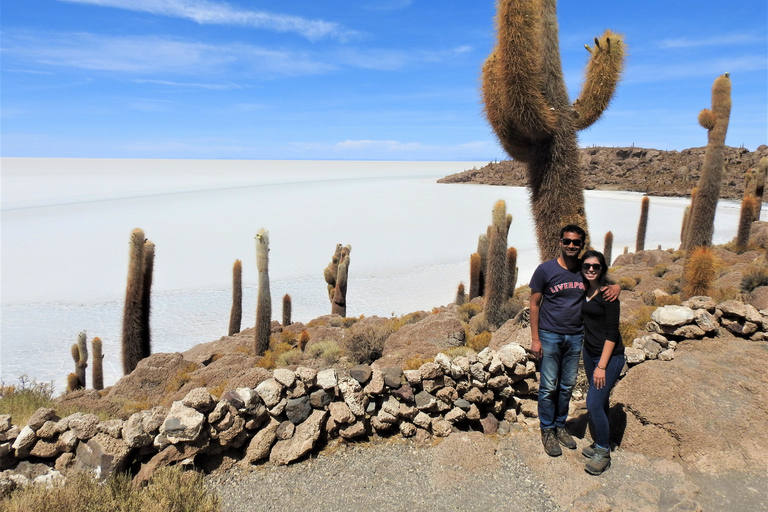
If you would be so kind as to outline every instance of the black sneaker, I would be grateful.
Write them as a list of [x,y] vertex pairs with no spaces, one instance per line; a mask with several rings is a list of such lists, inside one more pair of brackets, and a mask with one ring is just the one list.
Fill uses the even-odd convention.
[[542,440],[545,450],[548,455],[552,457],[556,457],[562,455],[562,451],[556,434],[556,429],[552,428],[548,429],[542,430]]
[[576,449],[577,445],[576,443],[565,427],[556,427],[556,435],[559,443],[569,449]]

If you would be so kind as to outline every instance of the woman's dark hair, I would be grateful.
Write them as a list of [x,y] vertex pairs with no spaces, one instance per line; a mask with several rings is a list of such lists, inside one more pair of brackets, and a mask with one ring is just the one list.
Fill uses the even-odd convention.
[[596,250],[587,250],[581,258],[580,263],[583,264],[586,259],[593,258],[597,258],[602,268],[599,275],[598,282],[601,286],[605,286],[607,283],[607,276],[608,268],[604,254]]

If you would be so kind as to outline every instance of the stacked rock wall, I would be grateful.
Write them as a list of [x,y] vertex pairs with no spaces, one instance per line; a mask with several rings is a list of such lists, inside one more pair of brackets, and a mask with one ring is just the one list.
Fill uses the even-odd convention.
[[[133,414],[125,421],[116,419],[101,421],[96,415],[77,413],[60,419],[53,409],[40,408],[23,428],[13,425],[10,415],[0,416],[0,469],[17,467],[21,461],[44,463],[55,471],[88,470],[102,480],[117,472],[133,469],[138,484],[148,481],[155,469],[167,464],[203,465],[206,457],[230,450],[248,464],[266,460],[278,464],[287,464],[301,458],[327,440],[337,438],[354,439],[374,434],[424,438],[448,436],[453,430],[481,430],[486,433],[509,430],[511,424],[535,415],[535,395],[539,388],[535,364],[528,360],[525,349],[514,342],[495,351],[486,348],[481,353],[451,358],[442,353],[416,370],[402,370],[396,367],[374,369],[367,365],[359,365],[347,371],[328,369],[318,371],[312,368],[276,369],[271,377],[254,388],[241,388],[224,392],[218,401],[204,388],[195,389],[167,409],[160,406]],[[7,471],[1,489],[10,490],[17,483]]]

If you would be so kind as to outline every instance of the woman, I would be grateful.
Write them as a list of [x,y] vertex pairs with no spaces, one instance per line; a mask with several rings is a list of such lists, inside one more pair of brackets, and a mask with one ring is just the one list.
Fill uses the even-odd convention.
[[624,348],[619,331],[620,301],[606,302],[600,291],[606,282],[606,276],[608,268],[603,254],[594,250],[589,250],[582,256],[582,271],[587,290],[582,306],[582,313],[584,325],[584,340],[583,355],[584,365],[589,384],[587,399],[587,407],[589,414],[589,421],[594,441],[593,445],[584,449],[582,453],[589,458],[585,466],[587,472],[597,476],[610,467],[610,456],[609,397],[611,390],[617,381],[625,363]]

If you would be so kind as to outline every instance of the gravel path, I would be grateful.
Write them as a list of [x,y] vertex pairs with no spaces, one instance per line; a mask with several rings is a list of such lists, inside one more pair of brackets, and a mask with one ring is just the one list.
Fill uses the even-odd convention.
[[285,467],[266,464],[248,469],[237,467],[210,475],[206,483],[219,493],[225,512],[301,510],[330,512],[356,510],[453,511],[561,511],[538,478],[512,450],[500,449],[497,441],[477,433],[460,433],[452,435],[433,446],[420,446],[404,440],[379,441],[357,445],[339,445],[300,463]]

